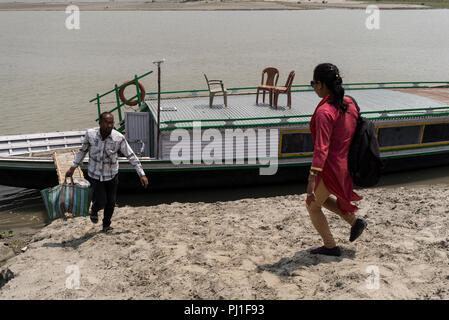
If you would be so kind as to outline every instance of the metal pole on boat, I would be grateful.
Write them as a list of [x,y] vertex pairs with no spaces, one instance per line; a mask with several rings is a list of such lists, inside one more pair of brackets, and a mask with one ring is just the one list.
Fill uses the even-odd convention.
[[152,62],[155,64],[157,64],[158,70],[158,111],[157,130],[157,138],[156,155],[156,159],[159,159],[159,151],[160,131],[160,91],[161,93],[160,86],[160,65],[166,60],[164,59],[159,59],[161,60],[156,60]]

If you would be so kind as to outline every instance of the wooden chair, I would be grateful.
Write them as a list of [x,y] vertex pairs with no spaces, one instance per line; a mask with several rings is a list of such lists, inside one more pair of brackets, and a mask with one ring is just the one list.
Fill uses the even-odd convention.
[[[208,85],[209,93],[209,106],[212,107],[214,96],[219,93],[222,93],[224,98],[224,104],[226,108],[227,106],[227,91],[224,87],[223,82],[222,80],[208,80],[208,79],[205,73],[204,76]],[[211,88],[211,86],[220,86],[217,88]]]
[[278,99],[279,93],[283,93],[287,94],[287,105],[290,109],[291,107],[291,89],[294,77],[295,77],[295,71],[291,71],[287,79],[286,83],[284,87],[275,87],[273,90],[273,95],[274,105],[277,109]]
[[[261,84],[257,87],[256,105],[258,105],[259,90],[263,92],[263,103],[265,103],[265,92],[268,91],[269,95],[270,105],[272,105],[272,90],[277,84],[277,83],[279,76],[279,70],[273,67],[268,67],[263,70]],[[264,84],[264,75],[267,74],[266,82]]]

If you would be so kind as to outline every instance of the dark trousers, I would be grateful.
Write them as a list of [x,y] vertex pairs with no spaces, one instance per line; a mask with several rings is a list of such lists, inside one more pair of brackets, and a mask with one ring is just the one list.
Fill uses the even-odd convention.
[[118,184],[118,173],[112,180],[106,181],[101,181],[94,179],[90,177],[88,179],[91,184],[93,190],[92,207],[92,214],[94,215],[98,214],[98,211],[104,209],[103,227],[105,228],[110,226],[112,217],[114,210],[116,199]]

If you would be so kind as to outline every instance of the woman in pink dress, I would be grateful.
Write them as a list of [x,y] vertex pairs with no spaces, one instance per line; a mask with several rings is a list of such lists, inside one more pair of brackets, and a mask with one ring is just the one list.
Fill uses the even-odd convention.
[[314,77],[311,83],[317,95],[322,99],[316,108],[310,122],[310,129],[314,145],[313,158],[308,182],[306,206],[310,216],[312,223],[322,238],[325,245],[311,251],[312,254],[322,254],[336,256],[341,256],[341,250],[336,244],[328,225],[327,220],[322,211],[323,207],[337,214],[351,225],[350,238],[351,242],[358,238],[366,227],[366,223],[363,219],[357,218],[354,213],[359,208],[350,202],[363,199],[353,191],[353,182],[348,169],[348,154],[351,142],[356,128],[358,115],[357,109],[351,99],[344,96],[344,90],[341,77],[338,69],[335,65],[328,63],[317,65],[314,71]]

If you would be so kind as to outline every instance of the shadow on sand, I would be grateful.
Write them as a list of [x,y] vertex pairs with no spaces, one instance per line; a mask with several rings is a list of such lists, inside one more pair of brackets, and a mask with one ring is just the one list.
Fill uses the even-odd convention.
[[342,255],[338,257],[332,256],[310,254],[311,249],[303,250],[298,252],[291,258],[282,258],[277,262],[273,264],[268,264],[256,267],[256,272],[261,272],[266,271],[274,274],[282,278],[284,278],[292,276],[294,271],[312,266],[318,265],[324,263],[340,262],[344,259],[354,259],[355,255],[355,250],[341,248],[342,250]]
[[130,233],[132,232],[128,230],[127,231],[117,232],[105,233],[102,231],[97,231],[88,233],[83,236],[79,238],[75,238],[71,240],[67,241],[63,241],[59,243],[45,243],[41,246],[46,247],[70,247],[74,249],[76,249],[82,244],[90,239],[94,236],[98,234],[103,234],[108,236]]
[[184,189],[174,189],[170,191],[156,191],[145,194],[119,193],[117,199],[117,204],[119,207],[126,206],[138,207],[139,206],[150,206],[162,204],[169,204],[174,202],[185,203],[201,202],[208,203],[213,203],[219,201],[232,201],[250,198],[254,199],[281,196],[294,195],[298,195],[306,192],[306,185],[302,183],[287,183],[280,185],[276,184],[266,185],[259,185],[248,187],[226,187],[206,188]]

